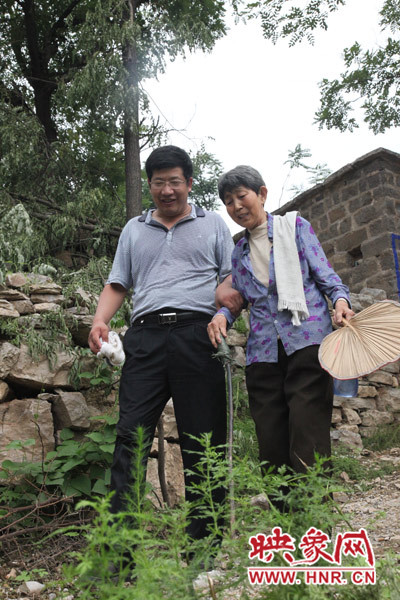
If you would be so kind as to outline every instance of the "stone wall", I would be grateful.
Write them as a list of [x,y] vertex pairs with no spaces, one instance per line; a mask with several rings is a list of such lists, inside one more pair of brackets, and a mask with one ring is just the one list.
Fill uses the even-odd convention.
[[[100,361],[88,351],[83,355],[78,351],[86,347],[97,299],[79,287],[67,300],[63,294],[61,287],[43,275],[15,273],[7,276],[5,285],[0,286],[0,322],[16,322],[20,328],[25,328],[27,323],[44,339],[50,337],[42,318],[49,313],[62,312],[71,335],[69,340],[64,334],[60,335],[61,347],[55,350],[50,364],[46,356],[31,351],[25,343],[18,345],[11,343],[8,336],[0,332],[0,471],[2,461],[7,459],[15,461],[27,460],[40,462],[46,453],[55,449],[60,439],[59,433],[64,428],[72,429],[77,440],[84,438],[85,433],[99,426],[99,416],[116,411],[117,386],[108,390],[99,386],[91,386],[87,378],[80,378],[78,390],[73,384],[71,377],[77,366],[78,360],[80,372],[94,372]],[[166,485],[170,503],[175,504],[184,492],[182,464],[172,403],[169,402],[163,414],[164,446]],[[162,501],[158,472],[158,440],[156,437],[150,454],[148,476],[154,491],[152,497],[157,504]],[[36,442],[24,448],[6,448],[10,443],[18,440],[23,442],[32,439]],[[123,336],[125,328],[118,333]]]
[[[299,210],[302,216],[311,222],[328,257],[334,268],[353,292],[358,293],[364,287],[385,289],[389,299],[399,300],[395,260],[392,245],[392,234],[400,235],[400,154],[380,148],[349,164],[331,175],[322,183],[304,192],[275,212],[281,215],[290,210]],[[395,245],[400,249],[399,242],[395,240]]]

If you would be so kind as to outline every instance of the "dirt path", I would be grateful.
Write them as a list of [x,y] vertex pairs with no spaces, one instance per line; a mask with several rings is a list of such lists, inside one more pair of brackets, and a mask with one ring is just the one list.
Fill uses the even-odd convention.
[[391,474],[376,478],[372,481],[354,483],[349,481],[349,492],[338,498],[342,510],[348,517],[353,529],[357,530],[362,527],[366,529],[374,550],[376,558],[381,557],[391,550],[400,557],[400,448],[394,448],[381,452],[372,452],[359,458],[366,466],[379,468],[384,465],[391,465],[395,466],[395,471]]

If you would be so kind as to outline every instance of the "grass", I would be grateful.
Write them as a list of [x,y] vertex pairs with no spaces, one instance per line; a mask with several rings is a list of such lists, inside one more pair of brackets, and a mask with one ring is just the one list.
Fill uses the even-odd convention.
[[400,447],[400,424],[395,425],[394,424],[390,425],[382,425],[377,428],[375,433],[370,437],[364,439],[364,447],[371,450],[376,451],[380,451],[396,447]]

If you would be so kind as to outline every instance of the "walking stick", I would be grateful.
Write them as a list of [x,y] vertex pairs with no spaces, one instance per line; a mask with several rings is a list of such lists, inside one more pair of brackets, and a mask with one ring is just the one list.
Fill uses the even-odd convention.
[[229,492],[230,514],[230,523],[231,533],[232,533],[235,520],[234,484],[233,475],[233,402],[232,379],[231,367],[232,359],[230,350],[225,338],[221,336],[221,341],[218,345],[217,352],[212,356],[221,361],[225,368],[227,377],[228,395],[228,457],[229,479]]

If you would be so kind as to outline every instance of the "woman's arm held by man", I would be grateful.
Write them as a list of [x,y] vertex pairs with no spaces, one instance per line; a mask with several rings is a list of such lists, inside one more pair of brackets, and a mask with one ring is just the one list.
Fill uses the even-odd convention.
[[215,296],[215,300],[218,311],[223,306],[229,309],[232,314],[236,317],[239,315],[243,306],[244,302],[243,298],[239,292],[232,287],[232,276],[228,275],[218,286],[216,290]]
[[208,325],[207,329],[210,340],[214,347],[217,348],[220,342],[222,337],[226,338],[227,334],[227,320],[225,316],[221,313],[217,313],[212,320]]
[[108,341],[108,336],[109,328],[108,323],[121,306],[128,291],[119,284],[107,284],[101,293],[89,336],[88,340],[91,351],[96,354],[100,351],[101,345],[100,337],[104,342]]
[[351,318],[355,313],[350,307],[346,299],[340,297],[335,303],[334,308],[333,319],[336,324],[343,324],[343,317],[347,320]]

